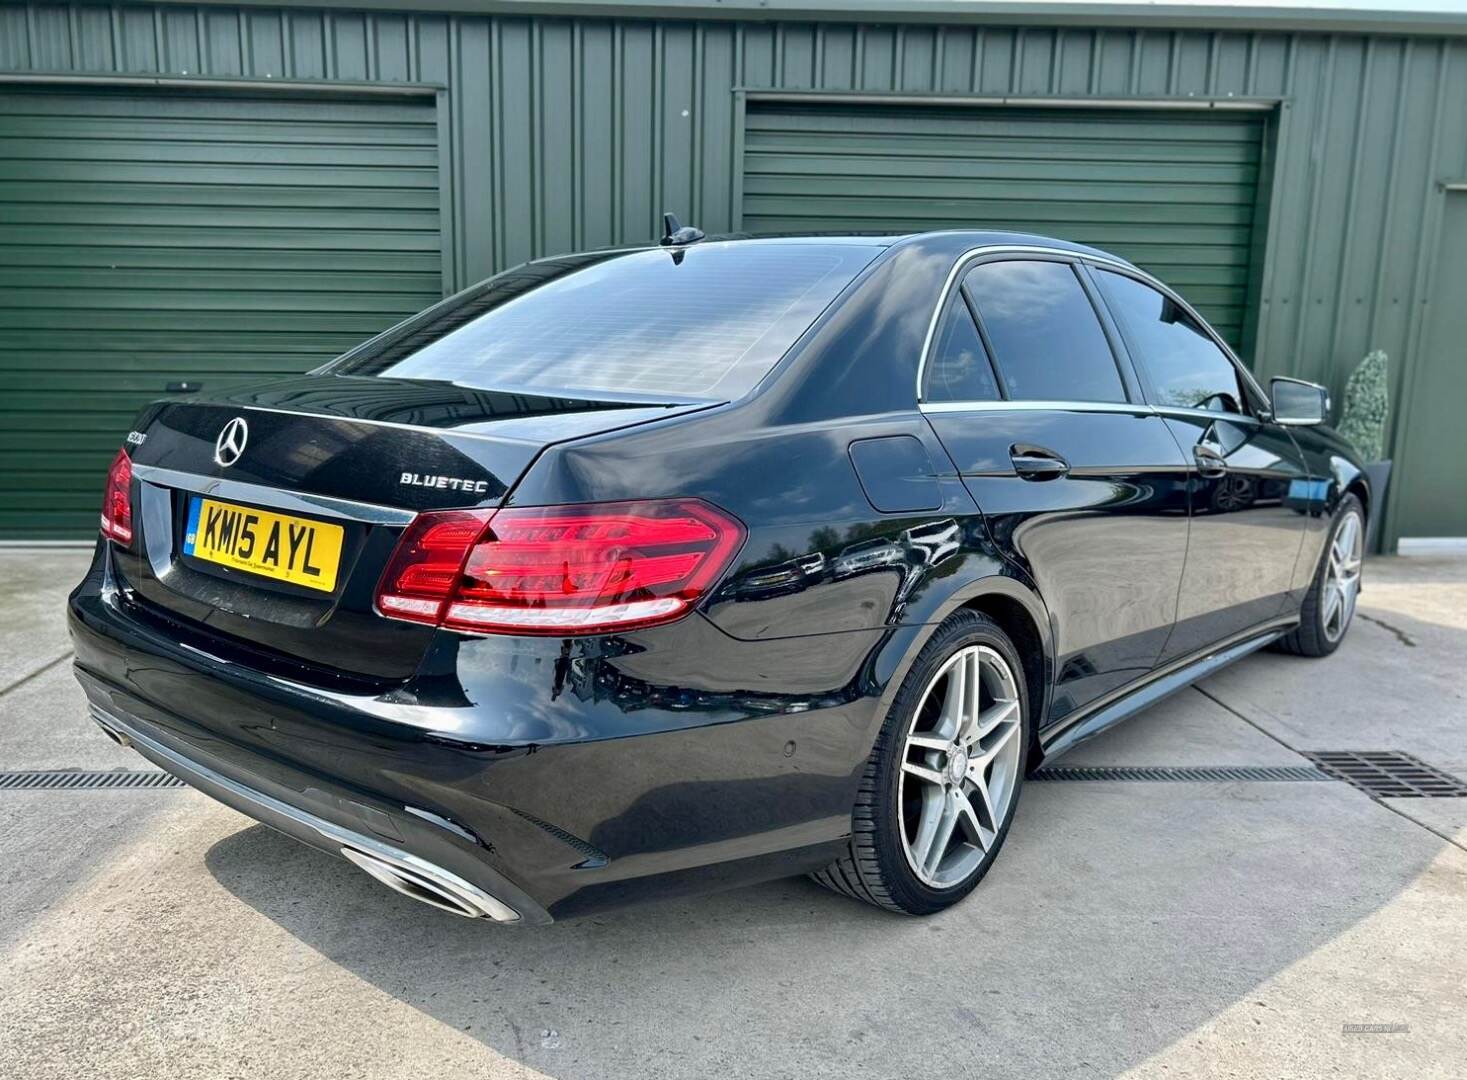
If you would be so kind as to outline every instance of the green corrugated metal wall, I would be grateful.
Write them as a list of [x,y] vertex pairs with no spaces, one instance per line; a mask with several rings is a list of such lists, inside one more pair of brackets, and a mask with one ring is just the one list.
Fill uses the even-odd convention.
[[1448,193],[1436,273],[1414,373],[1417,392],[1412,394],[1412,423],[1401,429],[1396,458],[1410,465],[1397,475],[1397,501],[1403,535],[1467,536],[1467,478],[1463,465],[1467,442],[1463,420],[1467,415],[1467,189]]
[[[653,236],[660,210],[672,207],[711,231],[735,223],[740,88],[874,93],[1198,99],[1277,98],[1277,155],[1265,164],[1269,213],[1256,301],[1257,332],[1244,342],[1260,371],[1322,379],[1339,394],[1350,366],[1372,346],[1391,353],[1396,390],[1408,384],[1428,298],[1444,199],[1438,180],[1467,178],[1467,41],[1428,38],[1116,29],[638,21],[417,15],[125,3],[112,5],[0,4],[0,71],[83,72],[436,83],[444,87],[446,286],[462,284],[534,255]],[[1411,423],[1409,397],[1394,414],[1396,431]]]
[[0,536],[14,538],[86,535],[95,530],[101,478],[135,412],[172,382],[202,382],[209,390],[271,372],[297,372],[314,366],[439,298],[441,269],[436,119],[434,104],[387,101],[309,101],[153,92],[44,92],[0,89],[0,415]]
[[1100,247],[1132,260],[1182,291],[1236,348],[1242,337],[1264,124],[1258,112],[1177,113],[1169,112],[804,104],[752,101],[745,120],[741,227],[751,232],[841,229],[918,231],[951,227],[988,227],[1050,235]]

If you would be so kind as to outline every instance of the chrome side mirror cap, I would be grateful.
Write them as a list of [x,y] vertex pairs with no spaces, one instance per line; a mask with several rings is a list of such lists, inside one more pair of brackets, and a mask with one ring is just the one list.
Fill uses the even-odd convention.
[[1328,418],[1330,406],[1329,393],[1324,386],[1308,381],[1284,377],[1273,377],[1270,386],[1271,408],[1273,421],[1286,426],[1311,426],[1324,423]]

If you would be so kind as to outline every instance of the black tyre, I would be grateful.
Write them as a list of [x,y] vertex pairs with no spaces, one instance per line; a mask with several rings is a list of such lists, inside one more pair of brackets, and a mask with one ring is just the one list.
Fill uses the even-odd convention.
[[1012,821],[1027,764],[1031,722],[1022,665],[1010,639],[991,619],[966,609],[947,620],[922,650],[896,695],[864,771],[854,810],[849,852],[812,877],[833,890],[895,912],[919,915],[942,911],[967,895],[985,875],[1001,847]]
[[1338,508],[1311,584],[1301,606],[1299,625],[1275,644],[1279,651],[1310,657],[1328,656],[1337,649],[1349,628],[1354,613],[1361,580],[1365,518],[1363,507],[1356,496],[1347,494]]

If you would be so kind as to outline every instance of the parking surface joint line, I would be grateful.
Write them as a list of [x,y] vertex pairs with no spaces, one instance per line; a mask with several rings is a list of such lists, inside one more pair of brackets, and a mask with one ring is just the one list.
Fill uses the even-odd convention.
[[[1403,810],[1379,797],[1360,791],[1371,801],[1408,822],[1421,828],[1461,851],[1467,852],[1467,845],[1442,831],[1417,819]],[[1281,746],[1303,757],[1303,753],[1278,736],[1264,728],[1240,711],[1222,700],[1216,695],[1199,685],[1194,684],[1193,689]]]
[[0,697],[4,696],[45,674],[73,656],[73,652],[69,650],[60,656],[44,664],[40,667],[17,679],[0,690]]

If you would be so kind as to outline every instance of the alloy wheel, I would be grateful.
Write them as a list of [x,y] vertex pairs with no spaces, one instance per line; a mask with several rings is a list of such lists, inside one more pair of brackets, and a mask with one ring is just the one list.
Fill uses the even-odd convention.
[[938,889],[960,885],[979,867],[995,844],[1017,789],[1022,757],[1022,707],[1010,665],[996,650],[980,644],[960,649],[946,661],[926,687],[903,743],[898,800],[903,847],[910,867],[923,883]]
[[1361,577],[1363,538],[1362,520],[1359,514],[1350,511],[1342,517],[1330,544],[1322,598],[1323,611],[1322,620],[1323,631],[1329,641],[1334,642],[1340,639],[1349,625],[1354,613]]

